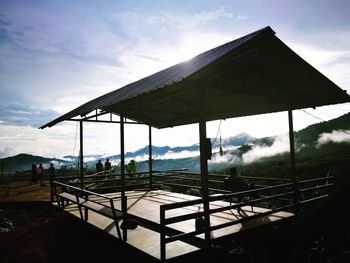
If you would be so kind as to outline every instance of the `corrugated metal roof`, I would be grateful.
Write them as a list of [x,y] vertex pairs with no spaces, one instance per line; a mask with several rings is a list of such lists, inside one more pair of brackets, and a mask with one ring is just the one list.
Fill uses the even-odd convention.
[[84,104],[48,123],[40,127],[42,129],[46,127],[51,127],[58,123],[75,117],[80,115],[83,116],[97,109],[101,109],[106,108],[111,105],[137,96],[145,93],[159,89],[171,84],[181,81],[230,51],[238,47],[253,38],[266,33],[276,34],[270,27],[266,27],[259,30],[237,39],[222,45],[200,54],[188,61],[183,62],[170,67],[118,89],[103,95]]
[[252,33],[203,53],[187,61],[180,63],[90,101],[52,121],[40,128],[50,127],[62,121],[79,116],[83,116],[97,109],[118,114],[123,114],[126,118],[139,121],[160,128],[195,123],[201,120],[211,120],[296,109],[341,103],[350,101],[350,96],[301,58],[275,36],[275,32],[268,26]]

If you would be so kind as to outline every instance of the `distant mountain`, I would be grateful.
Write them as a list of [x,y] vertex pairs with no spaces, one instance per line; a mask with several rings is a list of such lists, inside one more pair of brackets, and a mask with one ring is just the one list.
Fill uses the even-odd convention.
[[[258,139],[248,134],[243,132],[234,136],[222,139],[222,145],[223,147],[234,146],[240,146],[246,144],[255,143],[259,140]],[[219,142],[217,138],[216,143],[213,144],[213,147],[218,147],[220,142]]]
[[[152,146],[152,154],[153,158],[158,159],[162,159],[166,158],[166,155],[170,155],[174,156],[185,152],[190,153],[195,153],[199,155],[199,144],[194,144],[190,146],[179,146],[175,147],[165,146]],[[246,133],[241,133],[232,137],[224,138],[222,141],[221,146],[228,148],[233,147],[237,147],[246,144],[253,143],[257,141],[257,139],[253,137]],[[148,158],[149,150],[149,146],[146,146],[134,152],[125,152],[125,158],[130,159],[143,158],[141,157]],[[220,147],[220,140],[212,138],[211,140],[213,144],[213,149],[217,149]],[[120,155],[115,155],[107,157],[113,160],[120,160]],[[97,156],[96,160],[102,156]]]
[[[253,149],[261,148],[265,149],[272,146],[276,139],[276,136],[269,137],[258,139],[253,137],[246,133],[242,133],[221,140],[221,145],[224,151],[223,157],[218,153],[220,145],[220,138],[212,139],[213,156],[211,161],[209,161],[209,170],[217,170],[230,164],[242,162],[242,156]],[[181,168],[188,168],[194,171],[199,171],[199,144],[194,144],[189,146],[179,146],[175,147],[165,146],[152,146],[152,152],[154,160],[152,169],[157,170]],[[321,134],[329,133],[330,135],[333,131],[340,130],[350,130],[350,112],[340,117],[332,120],[311,125],[295,133],[297,147],[301,146],[313,151],[321,151],[317,148],[318,140]],[[65,156],[64,159],[50,158],[25,154],[20,154],[15,156],[5,158],[0,160],[5,166],[5,171],[12,171],[29,170],[33,162],[46,164],[46,168],[50,161],[55,161],[58,165],[77,166],[78,156]],[[138,161],[138,170],[148,170],[148,145],[134,152],[127,152],[124,156],[128,159],[142,159],[146,161]],[[94,168],[97,160],[108,158],[104,155],[86,155],[84,163],[86,167]],[[119,163],[120,159],[120,155],[108,156],[115,163]],[[186,156],[193,156],[185,158],[174,158],[182,156],[182,152]],[[323,152],[330,148],[323,147]],[[337,147],[332,147],[335,152]],[[173,158],[168,157],[173,155]]]
[[[197,144],[193,144],[195,145],[187,146],[170,147],[168,146],[152,146],[152,154],[154,157],[159,156],[163,156],[168,153],[172,152],[173,153],[177,153],[185,151],[194,152],[199,151],[199,145]],[[128,152],[125,154],[126,158],[134,158],[147,155],[148,157],[149,150],[149,146],[146,146],[134,152]],[[116,155],[115,157],[119,159],[121,155]]]
[[40,156],[36,156],[28,154],[22,154],[24,153],[13,156],[1,159],[0,158],[0,163],[4,165],[4,170],[7,171],[26,171],[31,169],[32,163],[40,164],[41,163],[45,166],[43,167],[48,167],[50,162],[54,162],[60,164],[67,164],[71,163],[64,160],[63,160],[55,158],[48,158]]

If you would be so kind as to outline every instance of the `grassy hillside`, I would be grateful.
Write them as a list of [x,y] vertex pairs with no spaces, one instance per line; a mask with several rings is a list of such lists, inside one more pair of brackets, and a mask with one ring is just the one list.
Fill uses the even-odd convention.
[[48,165],[51,161],[56,161],[60,163],[64,163],[66,161],[54,158],[48,158],[40,156],[36,156],[28,154],[18,154],[18,155],[1,159],[0,158],[0,163],[4,165],[4,171],[24,171],[31,170],[31,167],[32,163],[40,164],[40,163]]
[[[335,183],[339,186],[345,182],[350,180],[350,134],[345,130],[350,130],[350,112],[336,119],[312,125],[295,133],[296,143],[296,163],[297,175],[300,180],[304,179],[322,177],[328,174],[334,176]],[[252,176],[282,178],[291,178],[290,153],[288,152],[282,154],[278,154],[271,157],[265,157],[251,163],[231,163],[237,166],[242,176]],[[320,135],[326,133],[330,134],[334,131],[338,131],[344,137],[344,141],[340,142],[329,141],[320,145],[318,141]],[[252,148],[248,145],[244,145],[237,150],[230,153],[239,157],[244,153],[248,152]],[[217,167],[213,172],[218,173],[224,173],[228,166],[223,163],[221,167]],[[261,145],[271,146],[272,142],[269,138],[265,138],[263,142],[259,141]]]
[[316,143],[318,139],[320,134],[325,133],[330,133],[335,130],[350,130],[350,113],[341,116],[335,119],[311,125],[306,128],[299,131],[295,133],[295,138],[297,143],[302,144],[314,144]]

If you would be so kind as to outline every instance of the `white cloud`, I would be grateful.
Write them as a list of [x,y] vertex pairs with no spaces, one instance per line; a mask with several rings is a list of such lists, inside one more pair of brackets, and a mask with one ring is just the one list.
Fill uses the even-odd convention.
[[199,156],[199,152],[197,151],[189,151],[185,150],[185,151],[178,152],[174,152],[170,151],[166,153],[163,155],[154,156],[155,159],[174,159],[183,158]]
[[208,160],[208,164],[219,163],[233,163],[240,162],[240,160],[237,156],[230,154],[223,154],[222,156],[219,154],[214,154],[211,159],[212,160]]
[[0,152],[7,148],[9,149],[6,153],[6,157],[24,153],[49,157],[60,157],[71,153],[74,142],[74,133],[71,134],[67,133],[67,129],[59,125],[54,128],[44,131],[28,126],[0,125]]
[[334,50],[322,48],[315,45],[310,45],[299,43],[293,42],[288,44],[288,46],[292,48],[297,54],[301,56],[304,60],[308,61],[311,65],[323,66],[333,62],[344,56],[347,56],[349,51]]
[[323,133],[319,135],[318,142],[320,145],[323,144],[331,142],[335,143],[339,143],[343,142],[350,143],[350,130],[345,131],[339,130],[334,130],[330,133]]
[[230,18],[231,14],[227,11],[223,9],[192,14],[187,13],[173,14],[164,12],[154,15],[146,15],[135,11],[116,14],[116,18],[121,25],[124,31],[131,35],[136,37],[134,44],[126,52],[120,53],[118,58],[123,65],[118,71],[120,75],[132,82],[147,76],[165,68],[186,60],[207,50],[216,46],[232,40],[232,38],[217,31],[210,31],[202,26],[219,18]]
[[[135,33],[137,32],[144,31],[146,27],[150,27],[156,31],[152,33],[160,32],[164,32],[167,30],[181,30],[190,31],[196,28],[201,26],[206,25],[210,22],[214,21],[221,18],[227,19],[231,19],[233,16],[231,12],[224,8],[219,8],[215,10],[192,13],[179,12],[175,14],[167,12],[160,12],[157,14],[146,14],[134,11],[130,11],[117,14],[115,16],[121,23],[126,31]],[[142,25],[139,21],[143,21]]]
[[9,156],[11,156],[11,151],[12,153],[13,149],[14,148],[7,146],[3,149],[0,149],[0,158],[5,158]]
[[[229,19],[233,17],[232,13],[223,8],[218,9],[213,11],[208,11],[199,13],[192,15],[192,23],[190,22],[189,24],[194,26],[201,25],[205,25],[209,22],[220,18],[227,18]],[[187,22],[186,25],[187,26],[188,26]]]
[[327,48],[320,46],[302,43],[300,42],[292,42],[287,45],[291,48],[300,56],[319,71],[342,88],[347,90],[350,94],[350,78],[348,73],[348,69],[350,65],[350,49],[337,49]]
[[242,20],[247,20],[250,18],[248,16],[242,15],[240,14],[236,16],[236,20],[239,20],[237,21]]
[[8,104],[2,104],[0,107],[0,120],[1,118],[0,124],[9,125],[27,126],[31,126],[36,128],[55,118],[59,116],[59,114],[52,110],[43,110],[27,105],[20,104],[16,103],[12,103]]
[[284,134],[286,135],[277,136],[271,146],[264,146],[256,145],[249,151],[242,155],[242,161],[245,163],[249,163],[257,160],[261,158],[266,157],[274,156],[274,155],[282,153],[287,152],[290,150],[289,138],[288,134]]

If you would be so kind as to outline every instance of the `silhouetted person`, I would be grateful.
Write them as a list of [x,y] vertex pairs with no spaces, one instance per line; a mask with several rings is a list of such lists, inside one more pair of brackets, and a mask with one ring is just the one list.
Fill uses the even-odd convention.
[[107,171],[111,170],[112,166],[111,168],[111,163],[107,157],[105,164],[105,171]]
[[[246,190],[247,190],[247,185],[238,175],[237,168],[235,167],[231,167],[229,170],[229,176],[224,179],[224,184],[227,190],[231,192],[231,193],[240,192]],[[242,200],[242,196],[237,196],[237,201],[239,204]],[[239,211],[242,209],[238,208],[237,211]]]
[[33,182],[37,183],[38,179],[37,168],[36,163],[34,163],[32,164],[31,175],[31,182]]
[[40,163],[37,169],[37,172],[40,183],[40,186],[44,186],[45,184],[43,183],[44,175],[44,169],[41,163]]
[[103,163],[102,165],[101,160],[99,160],[96,164],[96,172],[98,173],[103,171]]
[[53,189],[54,191],[53,181],[57,180],[56,179],[56,173],[55,168],[53,164],[54,163],[50,163],[50,167],[48,169],[50,184],[51,189],[50,196],[52,202],[53,200],[53,196],[54,192]]
[[48,169],[50,184],[51,182],[56,180],[56,173],[55,168],[53,164],[54,163],[50,163],[50,167]]
[[245,182],[238,176],[238,172],[236,167],[231,167],[229,170],[229,176],[225,178],[225,185],[229,191],[230,190],[232,192],[237,192],[241,191],[246,190],[247,186]]

